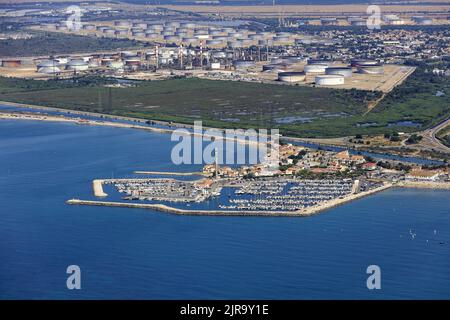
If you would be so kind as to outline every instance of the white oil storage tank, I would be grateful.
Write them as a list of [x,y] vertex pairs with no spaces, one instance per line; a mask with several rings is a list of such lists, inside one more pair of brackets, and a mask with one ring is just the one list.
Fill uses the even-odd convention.
[[372,64],[368,65],[359,65],[357,68],[358,73],[365,74],[384,74],[384,68],[382,64],[377,64],[373,65]]
[[66,68],[67,70],[78,71],[84,71],[88,70],[89,66],[89,64],[85,61],[82,59],[74,59],[76,60],[72,60],[67,63]]
[[328,86],[341,85],[345,83],[345,79],[344,76],[340,75],[317,75],[315,78],[315,84],[321,86]]
[[328,66],[327,64],[309,64],[305,66],[304,67],[304,72],[307,73],[325,73],[326,70]]
[[232,62],[234,63],[233,64],[236,69],[241,69],[250,68],[255,66],[255,61],[249,60],[236,60]]
[[278,73],[278,80],[282,82],[293,83],[301,82],[305,81],[306,77],[305,73],[303,72],[282,72]]
[[325,73],[328,75],[341,75],[345,77],[351,77],[353,73],[351,67],[328,67],[327,69],[326,67]]

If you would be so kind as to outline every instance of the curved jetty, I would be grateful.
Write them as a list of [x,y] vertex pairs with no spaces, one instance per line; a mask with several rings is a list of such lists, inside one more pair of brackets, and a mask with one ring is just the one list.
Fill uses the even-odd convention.
[[268,211],[243,211],[221,210],[190,210],[180,209],[161,204],[153,204],[131,203],[118,202],[96,201],[85,200],[75,199],[67,200],[67,204],[74,205],[106,206],[115,207],[123,207],[132,208],[149,209],[163,212],[176,214],[181,215],[207,215],[211,216],[215,215],[222,216],[300,216],[304,215],[300,212]]
[[356,194],[352,194],[341,198],[319,203],[317,205],[295,211],[279,211],[257,210],[189,210],[176,208],[161,204],[154,204],[132,203],[119,202],[97,201],[74,199],[69,200],[65,203],[72,205],[108,206],[113,207],[120,207],[148,209],[181,215],[194,215],[217,216],[273,216],[296,217],[304,217],[313,215],[323,211],[345,203],[351,201],[367,196],[371,194],[385,190],[393,186],[390,184],[385,184],[385,185]]

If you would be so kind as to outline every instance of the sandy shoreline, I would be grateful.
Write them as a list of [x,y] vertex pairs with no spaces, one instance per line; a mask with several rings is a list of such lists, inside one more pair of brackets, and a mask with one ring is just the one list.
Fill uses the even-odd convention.
[[[213,140],[233,141],[240,144],[258,147],[266,147],[265,143],[257,141],[258,137],[252,138],[256,140],[228,137],[222,133],[226,132],[222,129],[218,129],[203,127],[203,130],[214,130],[218,133],[215,135],[206,133],[202,134],[178,129],[191,129],[194,127],[180,124],[174,125],[170,125],[174,128],[167,129],[154,127],[146,125],[130,124],[101,120],[91,120],[80,118],[72,118],[64,116],[60,116],[39,114],[26,114],[13,111],[0,111],[0,120],[25,120],[38,121],[61,122],[73,123],[81,125],[103,126],[143,130],[163,134],[172,134],[176,131],[177,136],[197,136],[202,137],[204,141]],[[88,116],[93,116],[113,119],[146,123],[143,119],[121,117],[117,116],[110,116],[85,112],[72,112],[71,110],[40,107],[31,107],[24,105],[14,105],[17,107],[23,107],[40,110],[58,111],[69,112],[73,114]],[[0,104],[4,104],[2,101]]]
[[[193,125],[155,120],[150,120],[139,118],[120,116],[67,109],[61,108],[40,106],[18,103],[4,101],[0,101],[0,105],[25,108],[36,110],[52,111],[56,111],[85,116],[99,117],[105,119],[110,119],[136,122],[136,125],[127,124],[119,125],[121,123],[104,121],[94,121],[84,124],[97,125],[105,125],[126,128],[140,129],[149,131],[153,131],[157,133],[171,134],[178,129],[188,129],[192,130],[194,127]],[[288,142],[312,143],[320,146],[327,147],[347,148],[355,151],[359,150],[342,144],[320,142],[321,139],[314,139],[285,136],[280,135],[279,139]],[[232,140],[240,144],[248,145],[259,146],[259,143],[255,141],[247,139],[231,139],[226,137],[225,134],[221,139],[220,134],[224,134],[226,129],[206,127],[203,127],[203,130],[214,130],[218,132],[219,136],[214,138],[225,141]],[[359,151],[369,152],[380,155],[379,159],[383,159],[383,155],[390,154],[374,150],[363,148]],[[146,125],[139,125],[139,123],[146,123],[150,121],[154,124],[169,127],[167,128],[159,128]],[[393,155],[406,158],[411,157],[416,157],[415,155],[391,154]],[[423,160],[432,161],[442,161],[442,159],[424,157]],[[61,115],[61,118],[56,118],[52,121],[65,121],[60,119],[68,119]],[[41,120],[39,119],[23,119],[26,120]],[[192,133],[189,135],[195,136],[198,134]],[[208,134],[204,134],[203,137],[207,138]],[[11,111],[10,113],[18,114],[17,112]],[[5,119],[0,116],[0,119]],[[0,110],[0,115],[2,111]]]

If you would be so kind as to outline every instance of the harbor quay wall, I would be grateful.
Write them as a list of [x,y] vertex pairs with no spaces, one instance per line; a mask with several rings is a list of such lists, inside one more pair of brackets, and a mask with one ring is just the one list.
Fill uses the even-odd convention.
[[115,207],[120,207],[148,209],[181,215],[198,215],[221,216],[252,216],[303,217],[311,216],[318,213],[357,199],[385,190],[393,186],[390,184],[385,184],[383,186],[356,194],[352,194],[346,197],[325,202],[302,210],[294,211],[267,211],[261,210],[257,211],[243,210],[188,210],[176,208],[161,204],[154,204],[132,203],[119,202],[97,201],[74,199],[68,200],[66,204],[75,205],[106,206]]
[[450,190],[450,182],[443,182],[423,181],[403,181],[399,183],[396,185],[400,187],[411,188],[417,188],[436,189],[441,189]]
[[334,199],[317,205],[306,208],[302,210],[303,215],[310,216],[329,209],[342,205],[348,202],[356,200],[388,189],[392,187],[392,183],[387,183],[383,185],[383,186],[366,191],[354,194],[349,195],[343,198]]
[[190,210],[180,209],[160,204],[152,204],[132,203],[118,202],[96,201],[72,199],[66,202],[67,204],[74,205],[106,206],[111,207],[122,207],[133,208],[148,209],[180,215],[193,215],[226,216],[279,216],[300,217],[304,215],[301,212],[295,211],[251,211],[211,210]]

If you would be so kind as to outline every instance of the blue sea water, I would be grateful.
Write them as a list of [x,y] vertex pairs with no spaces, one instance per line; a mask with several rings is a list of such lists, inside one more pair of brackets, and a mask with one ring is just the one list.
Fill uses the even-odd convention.
[[[32,121],[1,120],[0,125],[0,299],[28,298],[35,299],[258,299],[412,299],[450,298],[450,192],[414,189],[393,189],[339,207],[310,218],[290,218],[179,216],[139,209],[71,206],[65,204],[66,199],[74,198],[92,199],[91,180],[100,177],[128,177],[133,170],[192,171],[199,166],[174,166],[170,160],[172,144],[169,136],[135,130]],[[67,290],[66,285],[66,267],[73,264],[80,265],[82,290]],[[381,290],[368,290],[366,286],[366,267],[374,264],[381,267]]]

